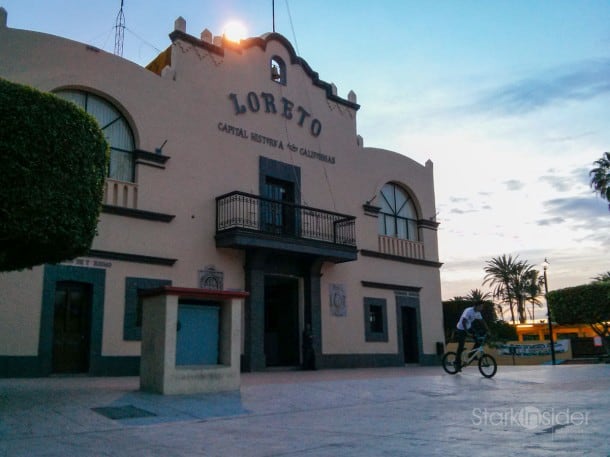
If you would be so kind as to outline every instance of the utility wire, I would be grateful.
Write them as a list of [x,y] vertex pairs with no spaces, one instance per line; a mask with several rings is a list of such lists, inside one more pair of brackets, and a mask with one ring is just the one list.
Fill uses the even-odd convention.
[[[286,7],[293,37],[294,44],[298,56],[300,56],[300,52],[290,9],[288,0],[285,0]],[[335,199],[333,194],[332,189],[326,168],[326,165],[322,164],[325,179],[330,197],[333,204],[333,209],[337,212],[337,207]],[[312,105],[310,94],[310,90],[306,90],[305,92],[308,102],[310,110]],[[321,153],[322,151],[321,144],[319,138],[316,138],[318,147]]]

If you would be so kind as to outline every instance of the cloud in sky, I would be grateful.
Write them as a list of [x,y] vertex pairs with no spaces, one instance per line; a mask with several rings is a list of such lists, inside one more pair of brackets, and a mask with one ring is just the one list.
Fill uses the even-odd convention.
[[505,181],[504,183],[507,189],[507,190],[511,191],[518,190],[522,189],[525,185],[525,183],[521,181],[514,179],[510,179],[512,180]]
[[557,198],[545,201],[543,205],[548,213],[555,214],[559,214],[566,218],[570,218],[577,220],[596,221],[599,217],[608,225],[608,211],[606,202],[592,195],[585,196],[577,196],[562,198]]
[[553,174],[551,175],[544,175],[540,177],[540,180],[547,183],[555,190],[559,192],[567,192],[572,189],[574,185],[574,181],[572,177],[568,176],[558,176]]
[[[563,219],[559,223],[565,224],[569,227],[576,233],[575,238],[577,242],[581,243],[585,242],[597,245],[603,250],[610,254],[610,214],[607,207],[607,202],[592,195],[581,195],[579,196],[561,198],[557,198],[545,201],[543,204],[545,212],[551,216],[551,220],[559,218]],[[544,225],[545,218],[536,222],[540,225]],[[548,225],[557,225],[555,224],[545,224]]]
[[610,94],[610,58],[577,62],[560,68],[551,69],[535,77],[521,80],[493,89],[481,97],[475,104],[473,108],[478,111],[493,111],[508,115],[521,115],[562,102],[588,100],[596,97]]
[[538,221],[537,222],[538,225],[543,226],[550,226],[563,223],[566,220],[562,217],[558,216],[555,217],[542,219]]

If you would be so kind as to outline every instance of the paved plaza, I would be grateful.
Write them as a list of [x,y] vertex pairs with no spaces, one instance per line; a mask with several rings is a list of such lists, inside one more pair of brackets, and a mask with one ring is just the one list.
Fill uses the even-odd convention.
[[461,456],[610,456],[610,364],[590,365],[530,366],[500,366],[494,379],[485,379],[472,366],[455,376],[445,374],[440,367],[416,367],[341,370],[265,372],[242,375],[242,389],[238,392],[176,396],[166,396],[139,392],[139,378],[58,377],[34,379],[0,379],[0,456],[12,457],[145,456],[173,457],[192,456],[254,457],[261,456]]

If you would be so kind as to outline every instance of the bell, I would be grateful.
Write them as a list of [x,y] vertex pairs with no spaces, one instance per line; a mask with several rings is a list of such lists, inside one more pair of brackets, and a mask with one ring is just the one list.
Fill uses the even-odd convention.
[[277,81],[281,79],[281,76],[279,70],[277,66],[273,65],[271,71],[271,79],[275,81]]

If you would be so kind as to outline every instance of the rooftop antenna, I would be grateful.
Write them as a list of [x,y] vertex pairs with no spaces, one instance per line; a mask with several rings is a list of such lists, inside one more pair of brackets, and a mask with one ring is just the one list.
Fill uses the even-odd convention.
[[125,17],[123,12],[123,8],[124,0],[121,0],[121,6],[118,14],[116,19],[115,28],[115,43],[114,54],[122,57],[123,53],[124,30],[125,28]]
[[275,4],[274,0],[272,0],[272,30],[274,34],[275,32]]

